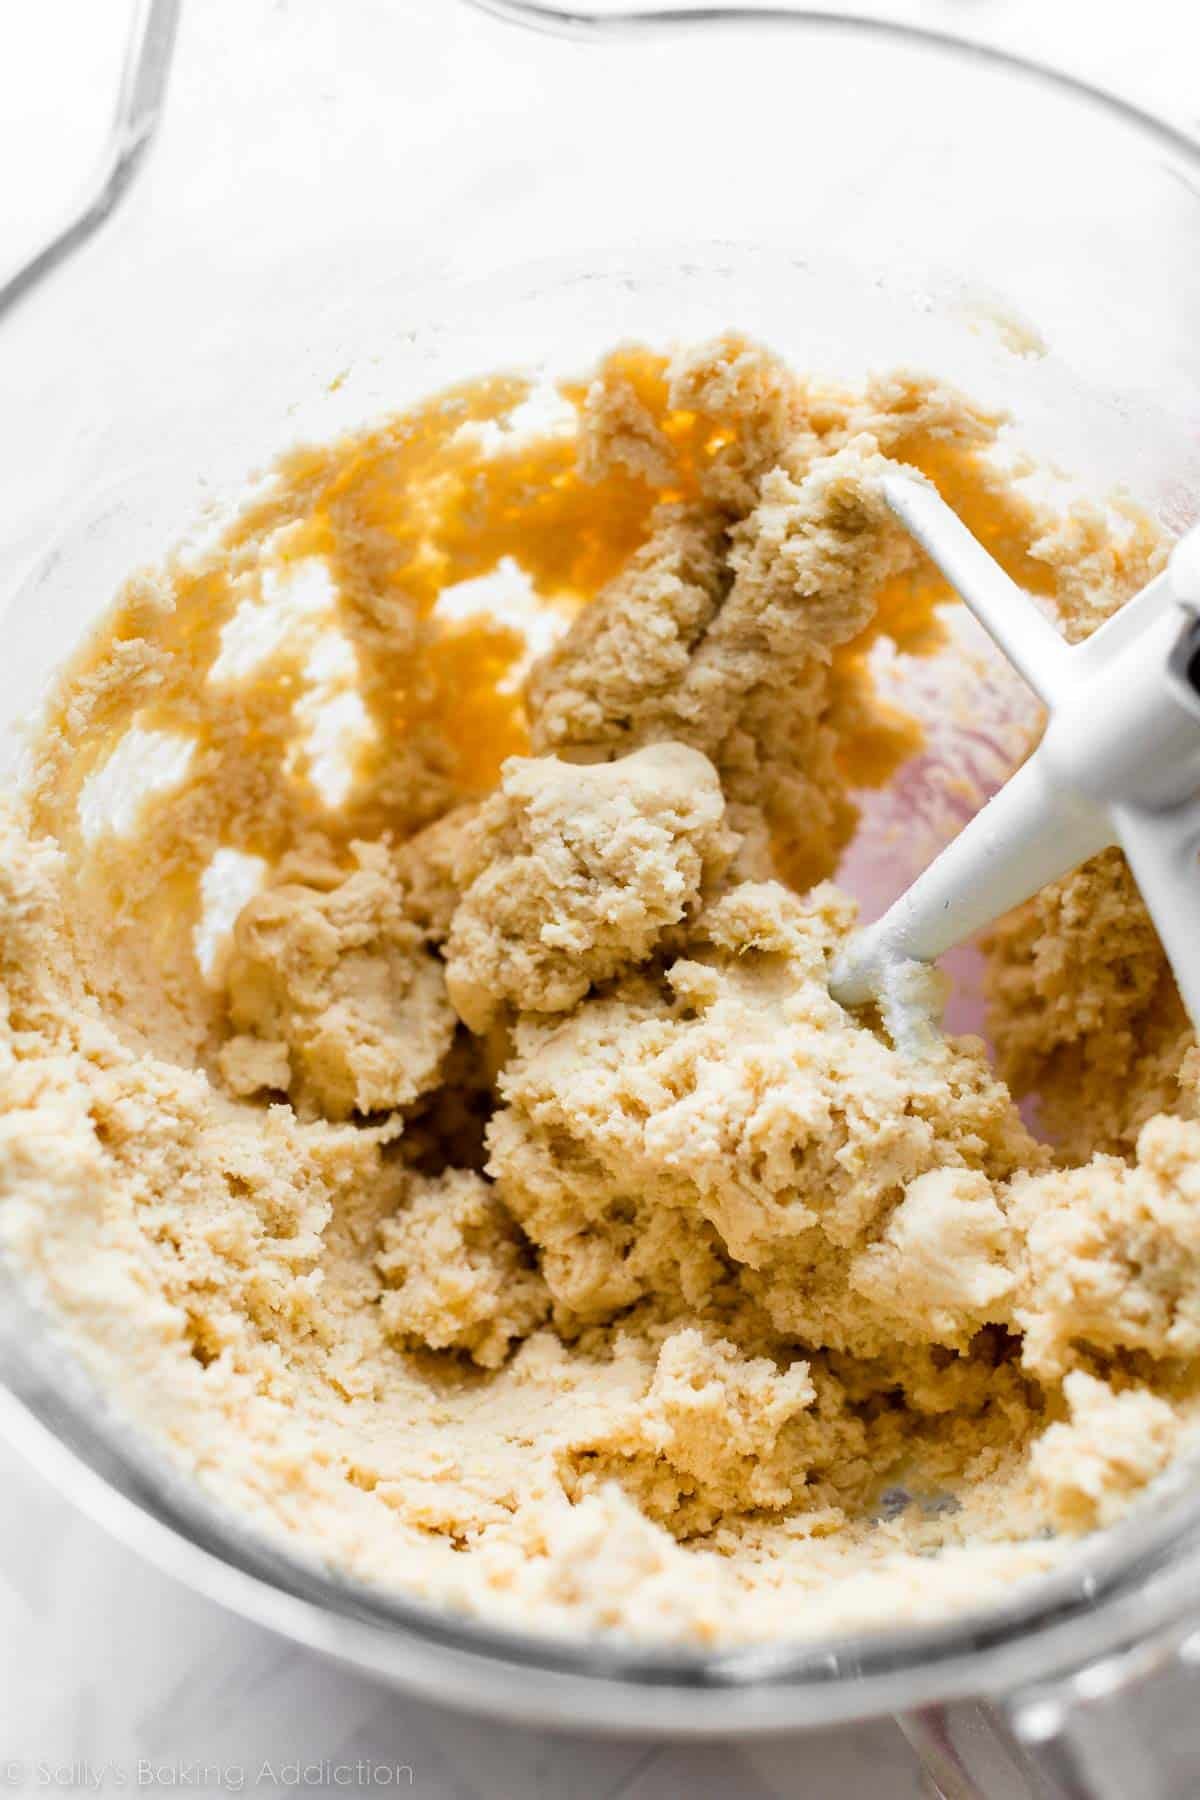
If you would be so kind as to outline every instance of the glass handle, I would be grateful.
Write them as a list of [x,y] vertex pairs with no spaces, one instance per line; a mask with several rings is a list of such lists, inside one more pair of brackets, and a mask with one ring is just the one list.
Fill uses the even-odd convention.
[[930,1706],[899,1715],[897,1721],[922,1764],[922,1800],[1065,1800],[1082,1800],[1083,1791],[1054,1785],[1047,1777],[1040,1749],[1023,1744],[1006,1705],[982,1700],[966,1700]]
[[1193,1622],[997,1702],[968,1700],[924,1708],[897,1719],[923,1764],[926,1800],[1183,1800],[1200,1790],[1200,1631]]
[[141,168],[160,121],[173,54],[181,0],[136,0],[115,109],[102,154],[69,218],[40,249],[0,283],[0,319],[7,314],[81,247],[114,212]]
[[1049,1793],[1071,1800],[1174,1800],[1196,1793],[1200,1782],[1200,1632],[1194,1620],[1050,1682],[1011,1697],[1005,1706],[1015,1735],[1052,1782]]

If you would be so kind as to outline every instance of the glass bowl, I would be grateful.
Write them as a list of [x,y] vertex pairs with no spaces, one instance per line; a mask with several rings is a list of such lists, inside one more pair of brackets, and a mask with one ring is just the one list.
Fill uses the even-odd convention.
[[[20,778],[24,726],[62,655],[98,617],[125,576],[233,502],[257,470],[298,439],[323,440],[468,376],[504,369],[576,374],[613,342],[695,340],[732,325],[773,345],[798,366],[851,377],[899,362],[922,364],[1011,412],[1021,446],[1097,493],[1121,483],[1173,531],[1195,521],[1200,499],[1200,149],[1162,123],[1018,57],[891,22],[761,9],[595,17],[499,0],[486,11],[427,0],[330,8],[320,0],[212,0],[177,21],[175,0],[139,6],[119,131],[83,218],[0,292],[0,463],[6,500],[0,547],[8,637],[0,684],[4,774]],[[1118,1707],[1150,1661],[1170,1662],[1200,1604],[1200,1508],[1181,1469],[1153,1506],[1086,1546],[1071,1564],[984,1613],[845,1640],[697,1654],[521,1637],[371,1591],[255,1539],[210,1506],[123,1426],[6,1277],[0,1410],[6,1429],[80,1502],[167,1570],[291,1638],[431,1696],[515,1718],[614,1730],[707,1735],[795,1729],[897,1710],[949,1792],[1034,1792],[1033,1754],[1075,1769],[1076,1792],[1130,1792],[1128,1772],[1086,1763],[1099,1694]]]

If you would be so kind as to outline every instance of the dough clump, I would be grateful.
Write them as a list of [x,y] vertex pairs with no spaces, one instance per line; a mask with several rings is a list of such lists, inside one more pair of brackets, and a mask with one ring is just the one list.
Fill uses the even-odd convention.
[[435,1084],[455,1029],[443,969],[426,947],[422,932],[405,914],[396,882],[367,848],[360,866],[345,876],[335,869],[310,871],[308,880],[288,879],[247,903],[238,916],[226,970],[229,1016],[235,1033],[222,1048],[219,1063],[232,1092],[249,1095],[263,1088],[288,1091],[294,1100],[333,1120],[403,1107]]
[[524,1240],[489,1183],[472,1171],[454,1168],[435,1178],[414,1176],[404,1206],[380,1227],[381,1249],[375,1263],[390,1285],[380,1302],[385,1331],[402,1343],[465,1351],[480,1367],[497,1368],[504,1360],[511,1342],[527,1337],[549,1311],[548,1295]]
[[664,742],[631,754],[618,765],[579,766],[550,757],[511,760],[502,770],[499,790],[462,834],[453,872],[461,893],[445,947],[448,993],[461,1019],[475,1032],[485,1032],[500,1006],[541,1014],[568,1011],[594,986],[649,957],[666,931],[697,911],[702,891],[731,859],[731,835],[721,827],[725,805],[716,774],[705,757],[676,743]]
[[[1001,413],[911,370],[835,387],[733,333],[668,355],[626,345],[562,394],[575,409],[574,432],[524,427],[529,384],[501,374],[334,444],[294,451],[218,543],[135,578],[63,672],[34,748],[30,785],[0,813],[0,1238],[94,1376],[216,1503],[364,1578],[517,1628],[720,1644],[858,1630],[978,1607],[1060,1562],[1161,1478],[1195,1435],[1200,1339],[1200,1059],[1151,924],[1117,852],[1096,858],[999,924],[987,950],[990,1041],[939,1029],[934,983],[913,970],[879,1008],[841,1009],[827,975],[857,913],[837,874],[947,836],[947,808],[978,803],[1031,740],[988,727],[989,676],[971,675],[967,736],[919,696],[953,680],[942,583],[881,501],[879,475],[899,463],[924,473],[1077,641],[1161,565],[1161,535],[1126,502],[1049,507],[1014,476]],[[536,603],[538,640],[475,596],[518,576]]]

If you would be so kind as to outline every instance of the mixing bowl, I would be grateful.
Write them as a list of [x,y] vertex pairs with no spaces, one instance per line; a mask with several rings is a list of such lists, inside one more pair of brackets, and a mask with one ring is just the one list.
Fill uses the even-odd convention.
[[[851,376],[901,361],[926,365],[1012,412],[1021,445],[1097,493],[1121,481],[1173,531],[1194,522],[1200,494],[1200,148],[1127,106],[1015,57],[893,23],[758,8],[620,18],[498,0],[484,12],[435,0],[362,0],[351,9],[313,0],[210,0],[176,20],[176,0],[140,5],[112,146],[82,216],[0,292],[1,565],[8,639],[0,680],[5,775],[20,777],[21,729],[55,665],[130,572],[235,498],[255,470],[296,439],[323,439],[464,377],[503,368],[576,373],[616,340],[693,340],[735,324],[807,368]],[[7,1275],[0,1338],[0,1417],[6,1430],[79,1504],[181,1580],[296,1641],[438,1700],[544,1724],[691,1736],[786,1731],[896,1711],[945,1795],[1172,1793],[1139,1708],[1187,1679],[1200,1600],[1200,1503],[1181,1469],[1144,1510],[1002,1605],[937,1626],[705,1654],[526,1638],[370,1591],[258,1540],[207,1504],[112,1412]]]

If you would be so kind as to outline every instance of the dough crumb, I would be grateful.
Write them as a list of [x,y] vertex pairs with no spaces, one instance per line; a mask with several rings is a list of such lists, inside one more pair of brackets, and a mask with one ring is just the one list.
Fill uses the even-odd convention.
[[421,1344],[433,1350],[461,1350],[482,1368],[499,1368],[514,1340],[524,1339],[546,1318],[550,1299],[520,1231],[488,1183],[474,1172],[453,1169],[436,1178],[412,1177],[403,1209],[381,1225],[377,1266],[389,1285],[380,1302],[386,1333],[404,1345]]
[[645,1516],[614,1481],[570,1506],[551,1509],[542,1526],[535,1556],[497,1558],[491,1569],[498,1585],[511,1590],[510,1613],[515,1621],[545,1607],[578,1619],[586,1631],[613,1632],[641,1641],[718,1643],[723,1635],[728,1598],[722,1578],[722,1558],[707,1550],[683,1552],[665,1529]]
[[1146,1124],[1139,1139],[1135,1166],[1105,1155],[1082,1168],[1018,1178],[1012,1185],[1011,1218],[1024,1239],[1026,1269],[1015,1317],[1024,1334],[1023,1359],[1031,1369],[1048,1376],[1058,1375],[1092,1351],[1142,1350],[1157,1358],[1193,1358],[1200,1349],[1200,1123],[1162,1116]]
[[1033,1450],[1030,1473],[1045,1495],[1053,1520],[1061,1527],[1078,1533],[1113,1523],[1127,1507],[1130,1497],[1163,1472],[1172,1458],[1178,1442],[1179,1422],[1168,1402],[1140,1388],[1120,1392],[1079,1370],[1066,1377],[1062,1391],[1070,1411],[1069,1421],[1050,1426]]
[[709,1340],[695,1328],[675,1332],[663,1343],[648,1394],[607,1436],[573,1447],[568,1460],[580,1493],[617,1474],[644,1513],[669,1524],[679,1536],[708,1533],[724,1512],[756,1508],[780,1510],[791,1502],[810,1474],[805,1439],[815,1434],[791,1429],[817,1399],[807,1364],[800,1362],[781,1372],[769,1358],[745,1358],[727,1340]]

